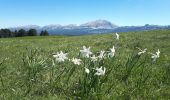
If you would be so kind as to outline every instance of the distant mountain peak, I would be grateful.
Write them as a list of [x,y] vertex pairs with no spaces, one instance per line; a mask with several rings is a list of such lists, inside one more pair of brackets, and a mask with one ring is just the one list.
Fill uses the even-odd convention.
[[102,20],[100,19],[98,20],[97,20],[85,23],[85,24],[80,25],[80,26],[90,28],[104,29],[112,29],[118,26],[116,25],[115,25],[112,23],[106,20]]

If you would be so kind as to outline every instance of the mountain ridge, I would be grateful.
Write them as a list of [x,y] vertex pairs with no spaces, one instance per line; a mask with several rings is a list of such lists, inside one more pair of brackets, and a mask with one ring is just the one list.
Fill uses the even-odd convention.
[[18,30],[21,29],[25,29],[27,32],[30,29],[36,29],[38,32],[39,33],[43,30],[47,30],[50,34],[51,35],[78,35],[95,34],[100,34],[116,32],[121,32],[138,31],[153,30],[166,29],[170,29],[170,25],[164,25],[166,26],[158,25],[152,25],[146,24],[143,26],[119,26],[109,21],[105,20],[103,20],[99,19],[99,20],[92,21],[82,24],[79,25],[73,24],[66,25],[54,24],[43,26],[33,25],[29,25],[17,27],[8,28],[12,31]]

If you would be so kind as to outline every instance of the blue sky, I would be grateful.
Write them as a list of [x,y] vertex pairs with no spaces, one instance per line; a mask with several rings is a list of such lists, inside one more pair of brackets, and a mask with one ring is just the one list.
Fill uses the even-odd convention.
[[85,22],[99,19],[103,19],[108,20],[120,26],[131,25],[157,24],[162,25],[169,25],[170,23],[170,0],[0,0],[0,28],[9,27],[19,26],[24,25],[38,25],[42,26],[52,24],[60,24],[64,25],[69,24],[80,24]]

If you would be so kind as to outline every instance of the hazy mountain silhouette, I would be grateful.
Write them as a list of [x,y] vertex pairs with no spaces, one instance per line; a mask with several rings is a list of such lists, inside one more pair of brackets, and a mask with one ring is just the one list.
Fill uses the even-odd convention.
[[154,30],[166,29],[170,29],[170,25],[165,26],[155,25],[151,25],[147,24],[143,26],[119,26],[112,23],[106,20],[95,20],[97,21],[93,21],[85,23],[80,25],[76,25],[72,24],[64,26],[59,24],[53,25],[49,25],[41,27],[42,26],[32,25],[24,26],[9,28],[12,32],[13,31],[21,29],[29,30],[30,29],[35,29],[39,32],[43,31],[41,30],[46,30],[52,35],[78,35],[95,34],[100,34],[116,32],[122,32],[137,31]]

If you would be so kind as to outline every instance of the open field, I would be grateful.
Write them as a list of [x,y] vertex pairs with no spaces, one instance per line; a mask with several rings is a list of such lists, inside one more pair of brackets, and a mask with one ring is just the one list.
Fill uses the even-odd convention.
[[[113,34],[89,35],[87,36],[73,36],[69,37],[65,36],[30,37],[14,38],[1,38],[0,41],[0,100],[32,100],[36,99],[45,100],[71,100],[100,100],[131,99],[137,99],[141,100],[152,99],[170,99],[170,30],[159,30],[157,31],[131,32],[127,33],[120,33],[120,39],[116,41],[116,36]],[[90,47],[91,52],[98,57],[100,50],[109,51],[111,47],[115,46],[115,57],[105,57],[94,62],[89,59],[91,58],[85,58],[80,54],[80,50],[82,50],[83,46]],[[58,62],[53,58],[53,54],[62,51],[67,54],[69,59],[75,58],[79,58],[82,60],[80,65],[76,65],[67,59],[65,62]],[[97,67],[98,68],[102,66],[106,68],[106,72],[102,76],[95,75]],[[155,53],[159,49],[160,51],[160,57],[153,61],[151,53]],[[148,48],[145,54],[137,55],[139,51],[136,47],[143,49]],[[90,72],[89,74],[85,72],[85,68],[89,68]]]

